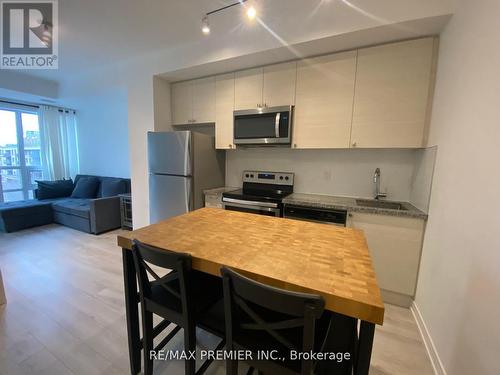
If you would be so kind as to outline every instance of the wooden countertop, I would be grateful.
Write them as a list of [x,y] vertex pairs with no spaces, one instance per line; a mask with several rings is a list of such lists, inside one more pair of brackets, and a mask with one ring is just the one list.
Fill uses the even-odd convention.
[[179,216],[130,232],[118,235],[118,245],[130,250],[134,238],[157,247],[191,254],[193,258],[193,268],[215,275],[219,275],[222,264],[231,267],[256,280],[284,289],[321,294],[326,300],[326,309],[378,324],[383,324],[384,308],[368,248],[363,232],[358,230],[308,222],[211,208],[203,208],[198,210]]

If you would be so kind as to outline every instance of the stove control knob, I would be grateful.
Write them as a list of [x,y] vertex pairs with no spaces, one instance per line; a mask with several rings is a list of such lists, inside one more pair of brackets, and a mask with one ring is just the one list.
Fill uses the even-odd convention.
[[248,178],[249,176],[249,174],[245,174],[245,177]]
[[252,178],[254,178],[254,175],[252,174],[249,176]]
[[281,179],[279,180],[283,180],[283,176],[278,177]]
[[287,180],[288,182],[289,178],[288,175],[287,177],[286,175],[285,180]]

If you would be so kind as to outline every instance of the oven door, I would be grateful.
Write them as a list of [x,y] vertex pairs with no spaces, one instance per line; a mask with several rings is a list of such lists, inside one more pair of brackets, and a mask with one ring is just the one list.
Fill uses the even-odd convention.
[[258,214],[262,215],[280,217],[281,215],[281,210],[278,205],[279,204],[273,203],[259,202],[242,200],[230,198],[223,198],[223,208],[227,210],[237,211]]
[[237,111],[234,112],[234,143],[242,145],[249,144],[290,144],[291,138],[292,106],[286,106],[284,107],[276,107]]

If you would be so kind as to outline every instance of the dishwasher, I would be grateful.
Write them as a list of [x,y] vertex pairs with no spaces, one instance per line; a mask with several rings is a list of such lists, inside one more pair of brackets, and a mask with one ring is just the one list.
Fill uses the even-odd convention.
[[285,205],[284,210],[284,216],[285,218],[315,222],[336,225],[345,227],[346,225],[347,211],[340,209],[328,209],[312,207],[308,207],[291,205]]

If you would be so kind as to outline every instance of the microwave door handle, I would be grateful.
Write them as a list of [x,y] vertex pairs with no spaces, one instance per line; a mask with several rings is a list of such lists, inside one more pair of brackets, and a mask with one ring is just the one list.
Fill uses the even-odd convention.
[[279,126],[280,124],[280,117],[281,113],[279,111],[277,114],[276,112],[275,123],[275,134],[276,138],[279,138],[280,136]]

